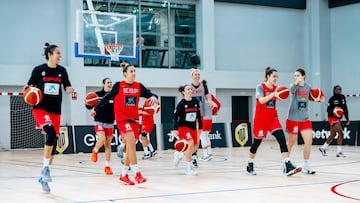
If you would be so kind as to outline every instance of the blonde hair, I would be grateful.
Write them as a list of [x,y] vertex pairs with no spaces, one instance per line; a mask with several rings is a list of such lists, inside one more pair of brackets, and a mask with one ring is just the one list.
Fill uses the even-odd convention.
[[191,70],[191,74],[192,76],[195,72],[199,72],[200,74],[200,70],[198,69],[192,68]]

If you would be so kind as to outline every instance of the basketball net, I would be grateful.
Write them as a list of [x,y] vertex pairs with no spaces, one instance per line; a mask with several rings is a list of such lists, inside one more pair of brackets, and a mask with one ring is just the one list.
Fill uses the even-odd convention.
[[105,50],[106,52],[104,53],[109,53],[111,57],[111,60],[114,61],[119,61],[119,56],[121,52],[123,49],[123,44],[106,44],[105,46]]

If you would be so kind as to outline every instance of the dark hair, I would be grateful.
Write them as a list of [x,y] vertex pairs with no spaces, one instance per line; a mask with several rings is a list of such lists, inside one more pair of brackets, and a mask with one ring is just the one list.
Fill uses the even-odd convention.
[[107,77],[102,80],[102,84],[105,84],[106,80],[111,79]]
[[187,84],[186,84],[182,86],[179,86],[178,90],[184,97],[183,91],[184,91],[186,86],[190,86]]
[[49,54],[53,54],[54,50],[59,46],[52,44],[51,46],[47,41],[45,44],[44,51],[44,55],[47,61],[49,58],[48,54],[51,53]]
[[335,89],[340,87],[341,89],[341,86],[339,85],[335,85],[333,88],[333,95],[337,95],[335,93]]
[[304,70],[305,69],[299,68],[295,71],[298,72],[303,76],[307,75],[306,74]]
[[265,70],[265,80],[267,80],[267,76],[271,76],[273,72],[277,72],[277,70],[270,67],[266,67]]
[[120,63],[120,67],[123,68],[123,73],[127,72],[128,68],[128,67],[132,66],[134,66],[130,64],[125,62],[121,62],[123,63]]

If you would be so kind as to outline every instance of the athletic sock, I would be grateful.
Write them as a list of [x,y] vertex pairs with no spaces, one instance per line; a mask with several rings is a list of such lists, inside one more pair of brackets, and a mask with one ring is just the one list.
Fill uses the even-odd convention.
[[110,166],[110,161],[105,161],[105,166]]
[[48,158],[44,158],[43,161],[43,168],[47,167],[48,166],[49,166],[50,159]]
[[154,149],[151,143],[149,143],[148,146],[149,149],[152,153],[154,150]]
[[130,166],[132,170],[135,174],[140,171],[138,165],[130,165]]
[[144,152],[145,155],[149,155],[149,151],[147,147],[145,147],[143,148]]
[[127,173],[130,168],[130,166],[126,166],[124,165],[122,169],[122,177],[127,175]]

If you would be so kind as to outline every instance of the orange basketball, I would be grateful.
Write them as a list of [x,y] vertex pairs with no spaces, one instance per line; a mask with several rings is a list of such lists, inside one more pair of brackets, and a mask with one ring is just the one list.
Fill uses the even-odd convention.
[[188,146],[188,145],[187,141],[183,139],[178,139],[180,140],[176,140],[175,144],[174,142],[174,147],[176,151],[181,152],[185,152],[187,150]]
[[160,109],[160,102],[158,101],[151,105],[151,101],[150,99],[146,99],[143,106],[143,110],[148,113],[152,115],[155,114],[159,113]]
[[97,94],[94,92],[90,92],[86,95],[85,100],[86,105],[93,107],[94,106],[99,102],[99,98]]
[[324,96],[324,95],[323,91],[319,88],[312,88],[310,91],[310,95],[309,99],[312,101],[314,101],[319,102],[322,96]]
[[341,118],[342,117],[344,113],[342,108],[340,107],[335,107],[333,111],[333,115],[339,118]]
[[39,104],[42,100],[43,95],[40,89],[35,87],[31,87],[29,86],[24,90],[23,95],[25,103],[32,106]]
[[277,99],[281,100],[285,100],[289,97],[290,93],[289,89],[285,86],[279,85],[281,86],[277,86],[275,90],[276,94],[275,94]]

